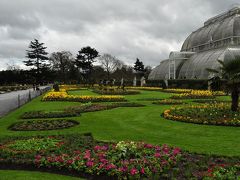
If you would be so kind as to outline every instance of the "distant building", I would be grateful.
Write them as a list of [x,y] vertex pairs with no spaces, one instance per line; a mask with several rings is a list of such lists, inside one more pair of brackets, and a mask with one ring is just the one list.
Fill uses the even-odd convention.
[[184,79],[207,79],[213,75],[207,71],[206,72],[206,68],[215,68],[219,67],[218,59],[226,61],[232,57],[236,56],[240,56],[240,7],[235,7],[224,13],[211,18],[204,23],[204,26],[193,32],[186,39],[183,44],[180,52],[171,52],[168,59],[161,61],[157,67],[153,69],[148,78],[149,80]]

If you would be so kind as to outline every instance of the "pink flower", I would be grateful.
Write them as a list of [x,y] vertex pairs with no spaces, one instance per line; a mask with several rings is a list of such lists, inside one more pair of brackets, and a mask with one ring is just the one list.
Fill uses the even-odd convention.
[[181,148],[175,148],[173,151],[173,155],[175,155],[179,154],[181,150],[179,149]]
[[86,150],[85,154],[84,159],[90,159],[91,155],[90,150]]
[[127,171],[127,167],[120,167],[118,170],[121,172],[126,172]]
[[115,169],[117,167],[113,164],[109,164],[106,166],[106,170]]
[[96,145],[94,148],[95,151],[97,151],[101,150],[101,146]]
[[86,166],[91,167],[95,164],[91,161],[87,161]]
[[145,169],[142,167],[140,171],[142,173],[140,174],[145,174]]
[[100,162],[105,164],[108,163],[108,160],[107,160],[103,158],[102,159],[101,157]]
[[130,170],[130,174],[133,176],[137,174],[138,172],[139,171],[135,168],[133,168]]
[[161,155],[160,153],[155,153],[154,157],[158,158],[162,156]]

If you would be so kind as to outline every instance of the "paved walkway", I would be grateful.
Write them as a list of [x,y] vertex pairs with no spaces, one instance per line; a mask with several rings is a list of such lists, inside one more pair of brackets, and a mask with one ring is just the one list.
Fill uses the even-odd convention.
[[[36,97],[40,95],[42,93],[39,91],[35,91],[32,89],[29,89],[25,90],[15,91],[3,94],[0,94],[0,117],[4,115],[5,115],[12,110],[13,110],[24,104],[30,100],[31,99]],[[49,87],[50,86],[43,86],[39,88],[42,90]]]

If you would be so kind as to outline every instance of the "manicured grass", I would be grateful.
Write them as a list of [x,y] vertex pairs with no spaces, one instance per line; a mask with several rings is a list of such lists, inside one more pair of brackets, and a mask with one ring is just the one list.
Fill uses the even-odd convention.
[[[145,104],[145,107],[124,107],[98,112],[85,113],[78,117],[74,117],[68,118],[79,121],[80,125],[68,129],[47,131],[31,132],[14,132],[7,129],[7,127],[13,123],[20,121],[19,119],[20,115],[24,112],[35,110],[44,110],[49,111],[62,109],[68,106],[81,104],[82,103],[64,102],[44,102],[40,101],[41,97],[36,99],[8,115],[0,120],[0,138],[4,136],[21,136],[44,135],[65,134],[91,132],[96,139],[101,140],[111,141],[128,140],[143,141],[155,144],[167,144],[180,147],[187,150],[200,153],[233,156],[240,156],[240,145],[238,137],[240,133],[240,127],[225,127],[215,126],[199,125],[173,121],[164,119],[161,115],[165,109],[169,108],[172,106],[162,105],[153,105],[151,101],[136,101],[137,99],[152,98],[168,98],[172,95],[170,93],[166,93],[154,91],[141,91],[141,94],[137,95],[129,95],[125,97],[130,101]],[[86,90],[81,90],[79,91],[70,91],[71,94],[77,94],[92,95],[93,93]],[[229,99],[229,97],[221,97],[218,99]],[[186,102],[191,102],[191,100],[186,100]]]
[[28,171],[10,170],[0,170],[0,179],[3,180],[38,180],[84,180],[81,178],[79,178],[67,176],[54,174],[48,173],[38,172]]

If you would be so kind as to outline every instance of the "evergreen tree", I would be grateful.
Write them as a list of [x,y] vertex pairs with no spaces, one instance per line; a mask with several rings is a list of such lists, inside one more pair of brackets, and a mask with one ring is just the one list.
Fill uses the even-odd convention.
[[83,47],[80,51],[78,51],[77,57],[75,61],[76,66],[80,69],[82,75],[89,84],[90,77],[93,67],[93,62],[95,62],[95,58],[99,57],[99,54],[97,50],[88,46],[87,47]]
[[25,50],[27,51],[27,56],[25,56],[29,59],[27,61],[23,61],[26,66],[34,67],[35,68],[35,72],[36,78],[37,83],[40,83],[41,79],[41,70],[46,66],[46,62],[48,59],[46,49],[48,47],[44,47],[44,43],[38,43],[40,42],[36,39],[33,40],[35,41],[31,41],[29,46],[29,50]]
[[141,76],[143,76],[145,71],[144,65],[142,61],[141,61],[137,58],[135,63],[134,64],[134,68],[135,72]]

